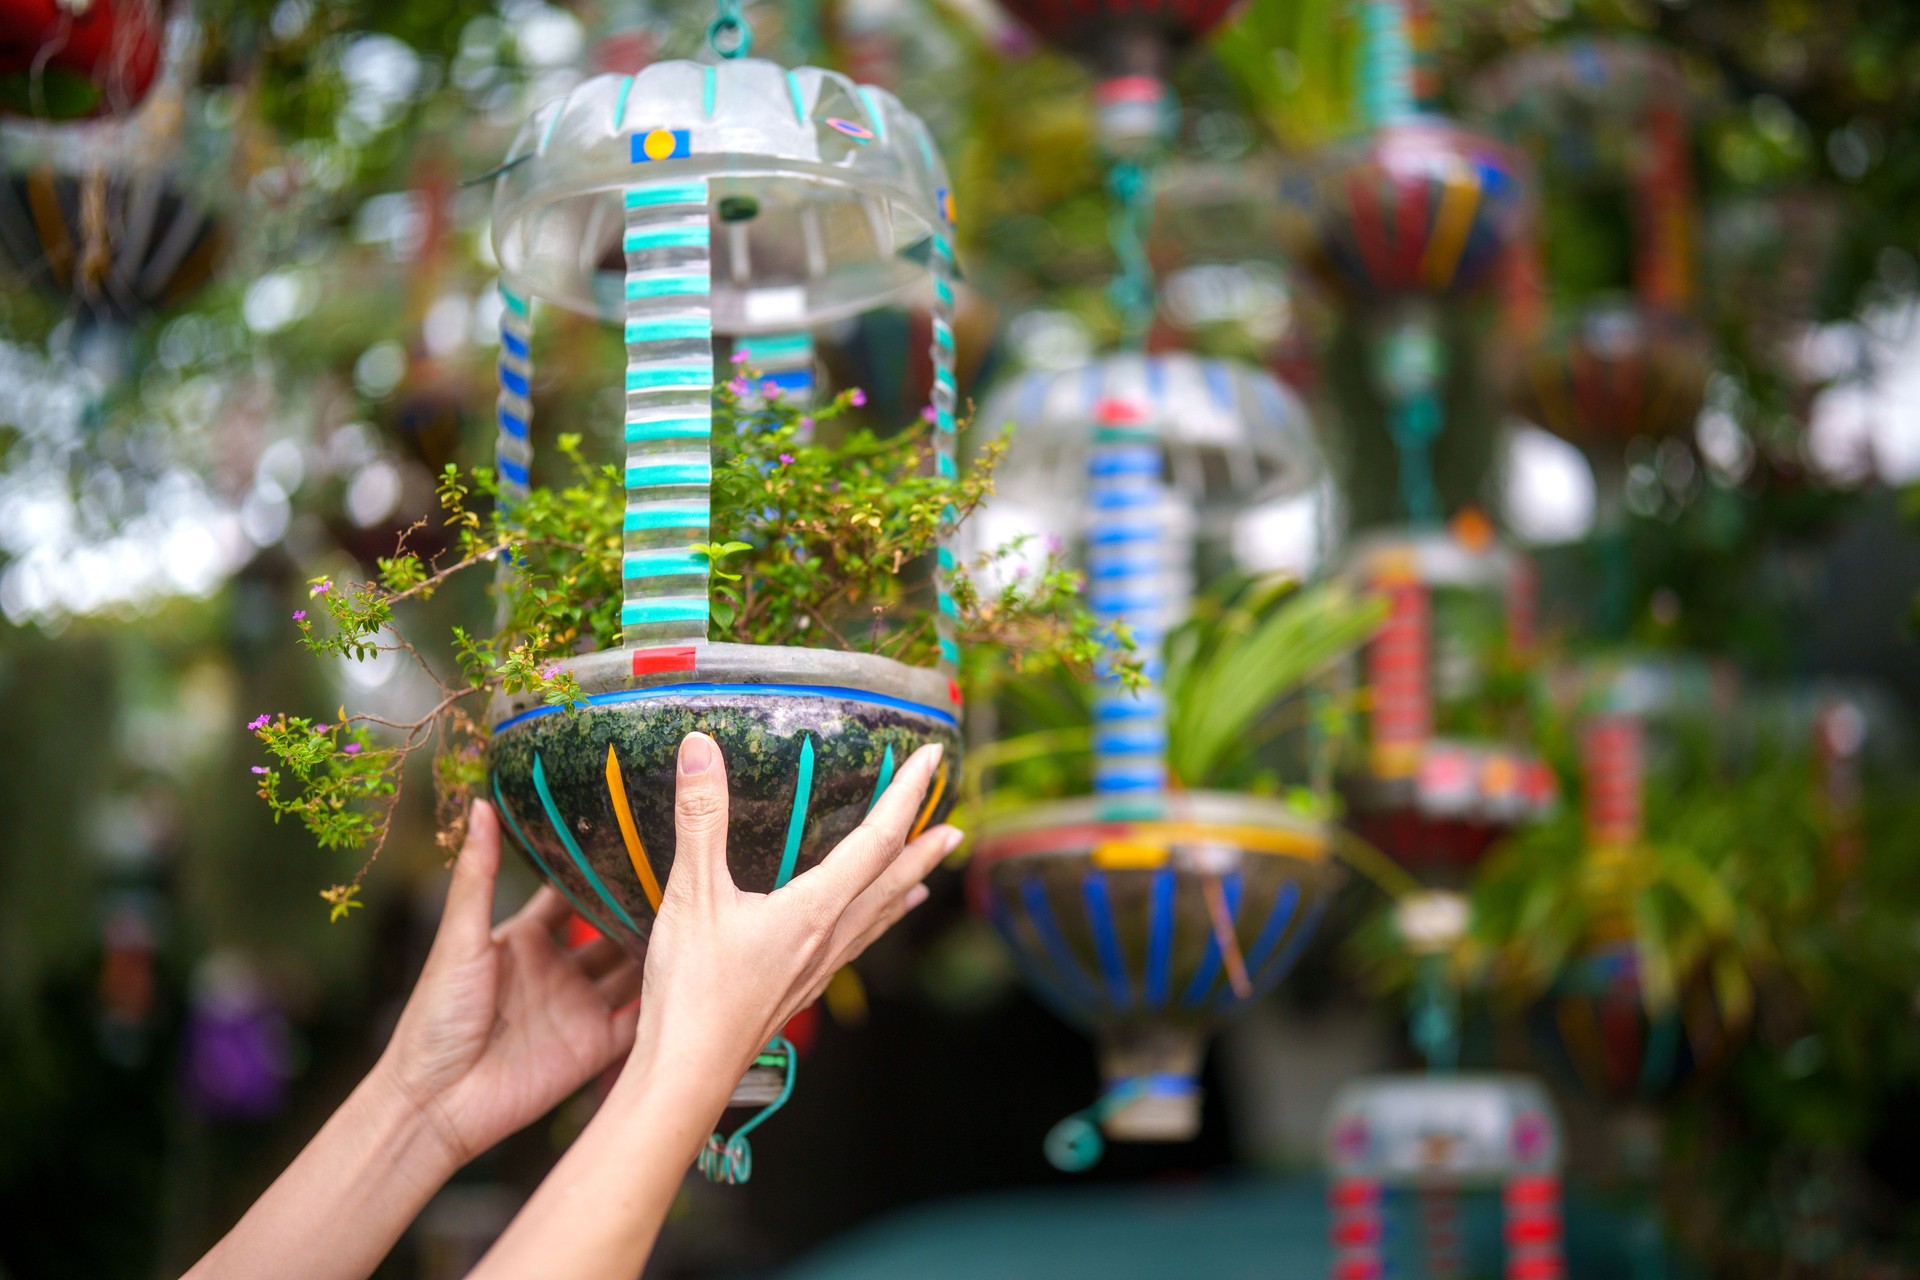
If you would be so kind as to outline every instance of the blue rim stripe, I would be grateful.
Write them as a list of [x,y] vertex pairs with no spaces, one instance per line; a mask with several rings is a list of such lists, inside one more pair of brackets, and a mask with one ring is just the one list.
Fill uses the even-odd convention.
[[1144,977],[1144,998],[1147,1007],[1161,1007],[1168,999],[1175,898],[1177,883],[1172,867],[1165,867],[1155,872],[1151,885],[1149,908],[1146,966]]
[[[1190,1009],[1198,1007],[1210,991],[1222,968],[1222,960],[1218,940],[1209,924],[1206,948],[1202,961],[1182,997],[1183,1006]],[[1231,872],[1222,877],[1222,887],[1229,918],[1237,924],[1237,912],[1241,893],[1242,877],[1240,872]]]
[[776,890],[786,885],[794,874],[811,796],[814,771],[814,754],[812,738],[810,734],[804,737],[799,760],[795,789],[781,862],[775,884]]
[[1117,1009],[1132,1004],[1132,992],[1115,926],[1112,906],[1104,873],[1095,870],[1088,872],[1083,881],[1083,895],[1095,948],[1108,988],[1110,1000]]
[[497,772],[491,778],[496,810],[503,818],[515,839],[547,881],[555,886],[562,893],[577,912],[605,936],[614,937],[613,931],[593,912],[559,879],[523,833],[504,800]]
[[638,927],[624,908],[611,893],[584,856],[552,798],[546,780],[541,755],[536,751],[532,771],[532,781],[550,824],[577,867],[597,895],[627,928],[638,934]]
[[988,920],[1005,942],[1028,987],[1039,999],[1066,1022],[1084,1022],[1085,1011],[1052,978],[1043,967],[1035,963],[1023,937],[1018,933],[1004,895],[989,884],[986,894]]
[[[828,697],[927,716],[951,727],[958,727],[958,719],[951,713],[907,700],[845,687],[819,685],[695,683],[691,682],[609,692],[586,697],[583,705],[604,706],[652,698],[707,694],[730,696],[783,696]],[[555,706],[540,706],[518,714],[493,726],[493,732],[497,734],[526,721],[564,710]]]
[[1263,992],[1279,982],[1291,969],[1300,953],[1315,935],[1329,903],[1328,895],[1321,895],[1310,904],[1304,917],[1286,941],[1279,954],[1266,964],[1266,972],[1256,975],[1250,966],[1256,994]]
[[1080,966],[1055,921],[1044,883],[1037,876],[1027,875],[1021,881],[1021,896],[1029,918],[1040,938],[1051,962],[1072,994],[1076,994],[1085,1004],[1098,1007],[1102,1002],[1098,988]]

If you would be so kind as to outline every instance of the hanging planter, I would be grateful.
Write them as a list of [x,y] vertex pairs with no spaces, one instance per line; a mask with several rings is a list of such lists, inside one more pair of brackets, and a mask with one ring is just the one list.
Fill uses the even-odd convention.
[[489,784],[523,850],[603,931],[640,955],[674,859],[674,759],[681,739],[696,729],[714,736],[726,757],[734,796],[729,863],[741,888],[766,893],[817,862],[855,827],[910,751],[932,741],[949,747],[916,828],[938,820],[951,806],[950,772],[959,765],[959,692],[953,678],[952,602],[939,570],[935,574],[939,665],[919,668],[871,654],[709,643],[713,337],[802,328],[881,305],[932,277],[937,298],[935,326],[934,459],[941,475],[952,475],[951,246],[945,173],[926,127],[887,93],[824,71],[744,59],[713,64],[658,62],[630,76],[597,76],[534,115],[509,151],[496,189],[494,228],[504,287],[499,474],[524,485],[531,459],[528,389],[532,300],[594,314],[608,290],[594,282],[610,255],[625,261],[619,288],[627,342],[623,649],[562,660],[555,674],[577,678],[583,703],[566,712],[534,696],[502,694],[493,701]]
[[9,0],[0,14],[0,114],[66,121],[89,117],[124,115],[140,103],[152,87],[160,70],[165,7],[157,0]]
[[1336,879],[1321,815],[1281,800],[1206,790],[1207,776],[1172,777],[1169,730],[1182,722],[1166,694],[1164,646],[1170,629],[1184,621],[1193,595],[1196,543],[1229,544],[1236,515],[1300,494],[1320,478],[1322,467],[1299,402],[1265,374],[1234,363],[1170,356],[1118,355],[1061,373],[1031,373],[989,401],[984,420],[1017,426],[1000,497],[1004,519],[1084,544],[1095,616],[1130,628],[1146,685],[1136,690],[1110,674],[1093,694],[1091,797],[999,806],[979,824],[980,841],[970,872],[974,906],[997,928],[1040,998],[1097,1039],[1106,1089],[1095,1105],[1058,1125],[1046,1141],[1049,1159],[1061,1169],[1083,1169],[1099,1158],[1105,1136],[1127,1141],[1184,1141],[1197,1134],[1202,1109],[1197,1077],[1208,1033],[1282,978],[1311,936]]
[[[1467,1193],[1498,1191],[1504,1216],[1505,1274],[1511,1280],[1556,1280],[1565,1275],[1560,1214],[1563,1139],[1553,1104],[1539,1081],[1515,1074],[1382,1076],[1349,1083],[1336,1094],[1325,1129],[1330,1179],[1328,1193],[1334,1280],[1389,1275],[1388,1256],[1404,1257],[1410,1241],[1426,1275],[1451,1278],[1465,1273],[1459,1199]],[[1418,1202],[1419,1230],[1400,1226],[1396,1202],[1409,1192]]]
[[[1408,868],[1448,877],[1475,863],[1502,834],[1550,813],[1558,791],[1551,768],[1520,738],[1512,690],[1491,687],[1514,673],[1532,647],[1533,567],[1524,557],[1496,543],[1484,525],[1467,521],[1459,530],[1383,533],[1360,543],[1351,555],[1349,574],[1388,602],[1387,621],[1369,644],[1364,656],[1366,725],[1364,765],[1349,778],[1349,795],[1360,834]],[[1502,702],[1515,725],[1499,724]]]

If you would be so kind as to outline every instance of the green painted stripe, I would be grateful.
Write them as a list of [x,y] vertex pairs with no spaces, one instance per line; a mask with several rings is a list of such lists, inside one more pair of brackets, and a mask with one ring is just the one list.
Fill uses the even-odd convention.
[[703,180],[678,183],[655,183],[628,188],[624,194],[624,207],[628,209],[652,208],[680,204],[705,204],[708,197],[708,186]]
[[939,591],[938,596],[938,605],[940,612],[951,618],[957,618],[957,610],[952,596],[944,591]]
[[580,872],[599,897],[621,922],[631,930],[638,932],[637,924],[610,892],[584,856],[567,825],[553,802],[546,779],[541,755],[536,751],[532,774],[534,786],[551,825]]
[[659,486],[694,485],[711,484],[712,471],[710,462],[693,463],[660,463],[636,465],[626,468],[625,483],[629,490]]
[[814,770],[814,749],[810,733],[804,738],[798,766],[798,772],[783,854],[775,885],[776,890],[789,882],[794,874],[810,801]]
[[943,545],[937,548],[937,561],[942,569],[951,570],[956,567],[955,557],[950,549]]
[[623,627],[654,623],[689,621],[703,621],[708,617],[709,607],[707,598],[703,595],[696,597],[671,597],[625,602],[620,613]]
[[807,123],[807,115],[803,105],[801,88],[796,71],[788,70],[787,77],[793,108],[795,112],[797,122],[803,125]]
[[812,358],[814,349],[812,337],[809,333],[760,335],[741,340],[740,345],[749,352],[749,361],[760,362]]
[[669,529],[706,529],[710,522],[710,507],[705,503],[696,505],[679,505],[627,510],[623,526],[626,531],[639,531]]
[[892,744],[888,743],[885,748],[878,777],[866,812],[870,813],[891,782],[895,771],[895,762]]
[[948,282],[943,279],[936,279],[934,283],[937,297],[942,304],[950,308],[954,305],[954,295],[951,287]]
[[946,350],[952,351],[954,343],[950,327],[944,322],[936,319],[933,326],[936,343]]
[[715,65],[710,64],[705,67],[703,90],[703,115],[710,120],[713,115],[716,103],[717,73]]
[[500,291],[504,303],[507,309],[520,316],[528,316],[530,309],[528,301],[503,287]]
[[627,75],[623,79],[616,103],[613,122],[614,131],[619,132],[623,123],[629,98],[635,79],[634,75]]
[[859,86],[858,93],[877,137],[884,144],[887,140],[887,128],[884,116],[877,104],[871,86]]
[[694,225],[635,229],[625,232],[623,246],[626,251],[633,252],[665,248],[707,248],[710,242],[708,224],[704,220]]
[[678,576],[704,574],[708,570],[709,562],[706,556],[698,552],[678,550],[662,550],[627,553],[623,562],[623,575],[627,580],[659,576]]
[[711,340],[711,320],[705,316],[693,317],[677,317],[627,321],[625,327],[625,341],[630,344],[682,340]]
[[711,418],[701,418],[680,418],[628,423],[625,429],[625,439],[627,443],[635,443],[678,439],[711,438]]
[[949,479],[956,478],[957,472],[954,460],[943,453],[936,456],[936,471],[938,476]]
[[544,131],[540,142],[536,150],[536,154],[544,154],[560,119],[564,113],[571,97],[571,90],[567,95],[560,100]]
[[952,664],[958,664],[960,655],[956,644],[952,639],[942,636],[938,642],[943,661]]
[[492,784],[496,812],[502,816],[517,842],[546,880],[557,888],[580,915],[604,935],[612,937],[614,932],[560,880],[554,874],[522,831],[502,796],[497,772],[493,775]]
[[631,391],[658,389],[682,389],[697,390],[711,387],[713,374],[709,365],[691,365],[661,366],[649,369],[629,370],[626,377],[626,390]]
[[683,296],[705,296],[711,293],[710,277],[706,274],[681,274],[663,275],[639,274],[626,279],[626,297],[630,300]]

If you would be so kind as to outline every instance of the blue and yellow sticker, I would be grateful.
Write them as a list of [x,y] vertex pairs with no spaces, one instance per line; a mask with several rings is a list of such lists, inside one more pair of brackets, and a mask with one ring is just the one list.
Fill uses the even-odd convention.
[[936,194],[936,200],[939,214],[948,225],[954,225],[956,220],[953,197],[949,189],[939,188]]
[[684,158],[691,156],[689,131],[684,129],[671,130],[662,128],[657,128],[631,134],[631,159],[633,163]]

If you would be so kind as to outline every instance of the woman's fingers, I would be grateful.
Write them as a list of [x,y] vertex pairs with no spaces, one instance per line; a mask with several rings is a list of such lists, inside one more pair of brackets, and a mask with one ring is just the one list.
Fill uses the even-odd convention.
[[804,894],[820,895],[825,904],[843,909],[879,878],[898,854],[915,819],[944,751],[940,743],[916,750],[861,824],[815,867],[791,883]]
[[536,930],[550,937],[558,933],[572,912],[572,908],[563,895],[551,883],[540,887],[527,901],[517,913],[494,931],[497,939],[505,929],[522,927]]
[[491,936],[494,887],[500,861],[500,839],[498,822],[491,804],[477,800],[470,811],[467,836],[453,870],[433,950],[447,946],[466,947],[484,944]]
[[726,841],[729,813],[729,798],[724,760],[716,743],[705,734],[691,733],[682,741],[678,755],[676,804],[675,808],[676,846],[667,889],[701,893],[732,882],[726,864]]
[[945,824],[926,832],[904,847],[899,855],[847,910],[836,927],[829,953],[834,959],[834,968],[845,963],[867,947],[908,909],[902,905],[909,894],[959,843],[963,836],[959,829]]

